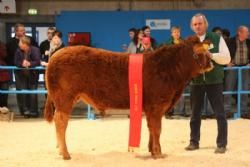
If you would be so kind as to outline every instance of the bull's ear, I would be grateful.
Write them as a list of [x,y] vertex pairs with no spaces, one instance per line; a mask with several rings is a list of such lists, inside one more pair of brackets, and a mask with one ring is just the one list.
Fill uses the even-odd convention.
[[205,50],[209,50],[209,45],[210,47],[211,41],[209,40],[205,40],[201,43],[203,43],[203,47]]

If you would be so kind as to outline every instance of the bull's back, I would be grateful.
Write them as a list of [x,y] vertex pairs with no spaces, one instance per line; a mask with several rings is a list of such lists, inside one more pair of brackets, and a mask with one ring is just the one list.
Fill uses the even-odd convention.
[[72,47],[66,47],[56,52],[50,60],[47,70],[46,75],[46,79],[48,91],[53,99],[56,94],[60,94],[60,98],[67,97],[74,98],[80,94],[86,95],[93,101],[99,105],[104,108],[127,108],[129,104],[128,91],[128,54],[112,52],[83,46],[74,46]]

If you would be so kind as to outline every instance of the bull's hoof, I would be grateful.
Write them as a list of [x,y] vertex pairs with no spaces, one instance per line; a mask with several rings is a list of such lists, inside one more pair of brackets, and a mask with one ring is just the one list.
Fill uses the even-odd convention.
[[167,156],[160,153],[157,154],[152,154],[152,158],[155,159],[165,158]]
[[67,155],[62,157],[64,158],[62,159],[66,160],[70,160],[71,159],[70,155]]

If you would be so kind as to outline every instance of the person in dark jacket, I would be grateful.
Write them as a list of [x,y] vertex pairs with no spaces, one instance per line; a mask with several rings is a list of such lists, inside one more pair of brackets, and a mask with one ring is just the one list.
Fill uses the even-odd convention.
[[[3,90],[8,90],[9,87],[10,75],[8,70],[0,69],[0,89]],[[0,41],[0,66],[6,66],[6,60],[5,60],[7,55],[6,48],[5,44],[4,43]],[[4,94],[0,93],[0,107],[7,107],[8,105],[8,94]]]
[[65,46],[62,40],[62,33],[60,31],[56,30],[53,34],[52,41],[51,39],[50,45],[50,49],[48,51],[47,50],[44,58],[41,62],[41,65],[44,66],[48,66],[48,62],[50,57],[57,51]]
[[[229,67],[233,67],[250,66],[250,40],[248,39],[249,35],[249,28],[243,25],[238,27],[236,36],[227,40],[227,42],[229,49],[231,57],[231,62],[226,66]],[[233,70],[227,70],[226,72],[225,85],[225,90],[228,91],[234,91],[237,83],[237,77],[238,79],[237,71]],[[250,119],[250,113],[248,109],[248,95],[246,94],[242,94],[241,97],[241,117]],[[244,69],[246,70],[242,70],[242,90],[248,90],[249,78],[249,69]],[[232,95],[225,95],[224,98],[225,105],[225,109],[226,113],[231,113],[232,105],[232,101],[231,99]]]
[[[36,90],[38,86],[38,78],[39,72],[36,70],[29,70],[28,68],[39,66],[40,62],[40,52],[39,48],[33,46],[32,47],[30,39],[26,36],[22,36],[24,37],[21,37],[19,43],[19,47],[16,52],[15,55],[14,59],[14,63],[17,67],[21,67],[24,69],[18,70],[15,73],[16,85],[16,89],[19,90],[25,89],[28,90]],[[22,115],[26,117],[38,117],[38,103],[37,94],[19,94],[18,102],[18,106]]]

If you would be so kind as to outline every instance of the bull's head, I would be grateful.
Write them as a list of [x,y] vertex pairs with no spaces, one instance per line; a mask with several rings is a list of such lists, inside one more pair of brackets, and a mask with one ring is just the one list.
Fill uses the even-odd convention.
[[209,46],[211,43],[210,41],[206,40],[202,42],[200,42],[199,38],[195,36],[191,37],[187,40],[191,40],[193,43],[193,53],[194,51],[193,57],[198,65],[200,66],[200,73],[202,73],[207,72],[212,70],[213,68],[214,67],[212,61],[211,63],[211,58],[210,54],[208,50],[209,50]]

